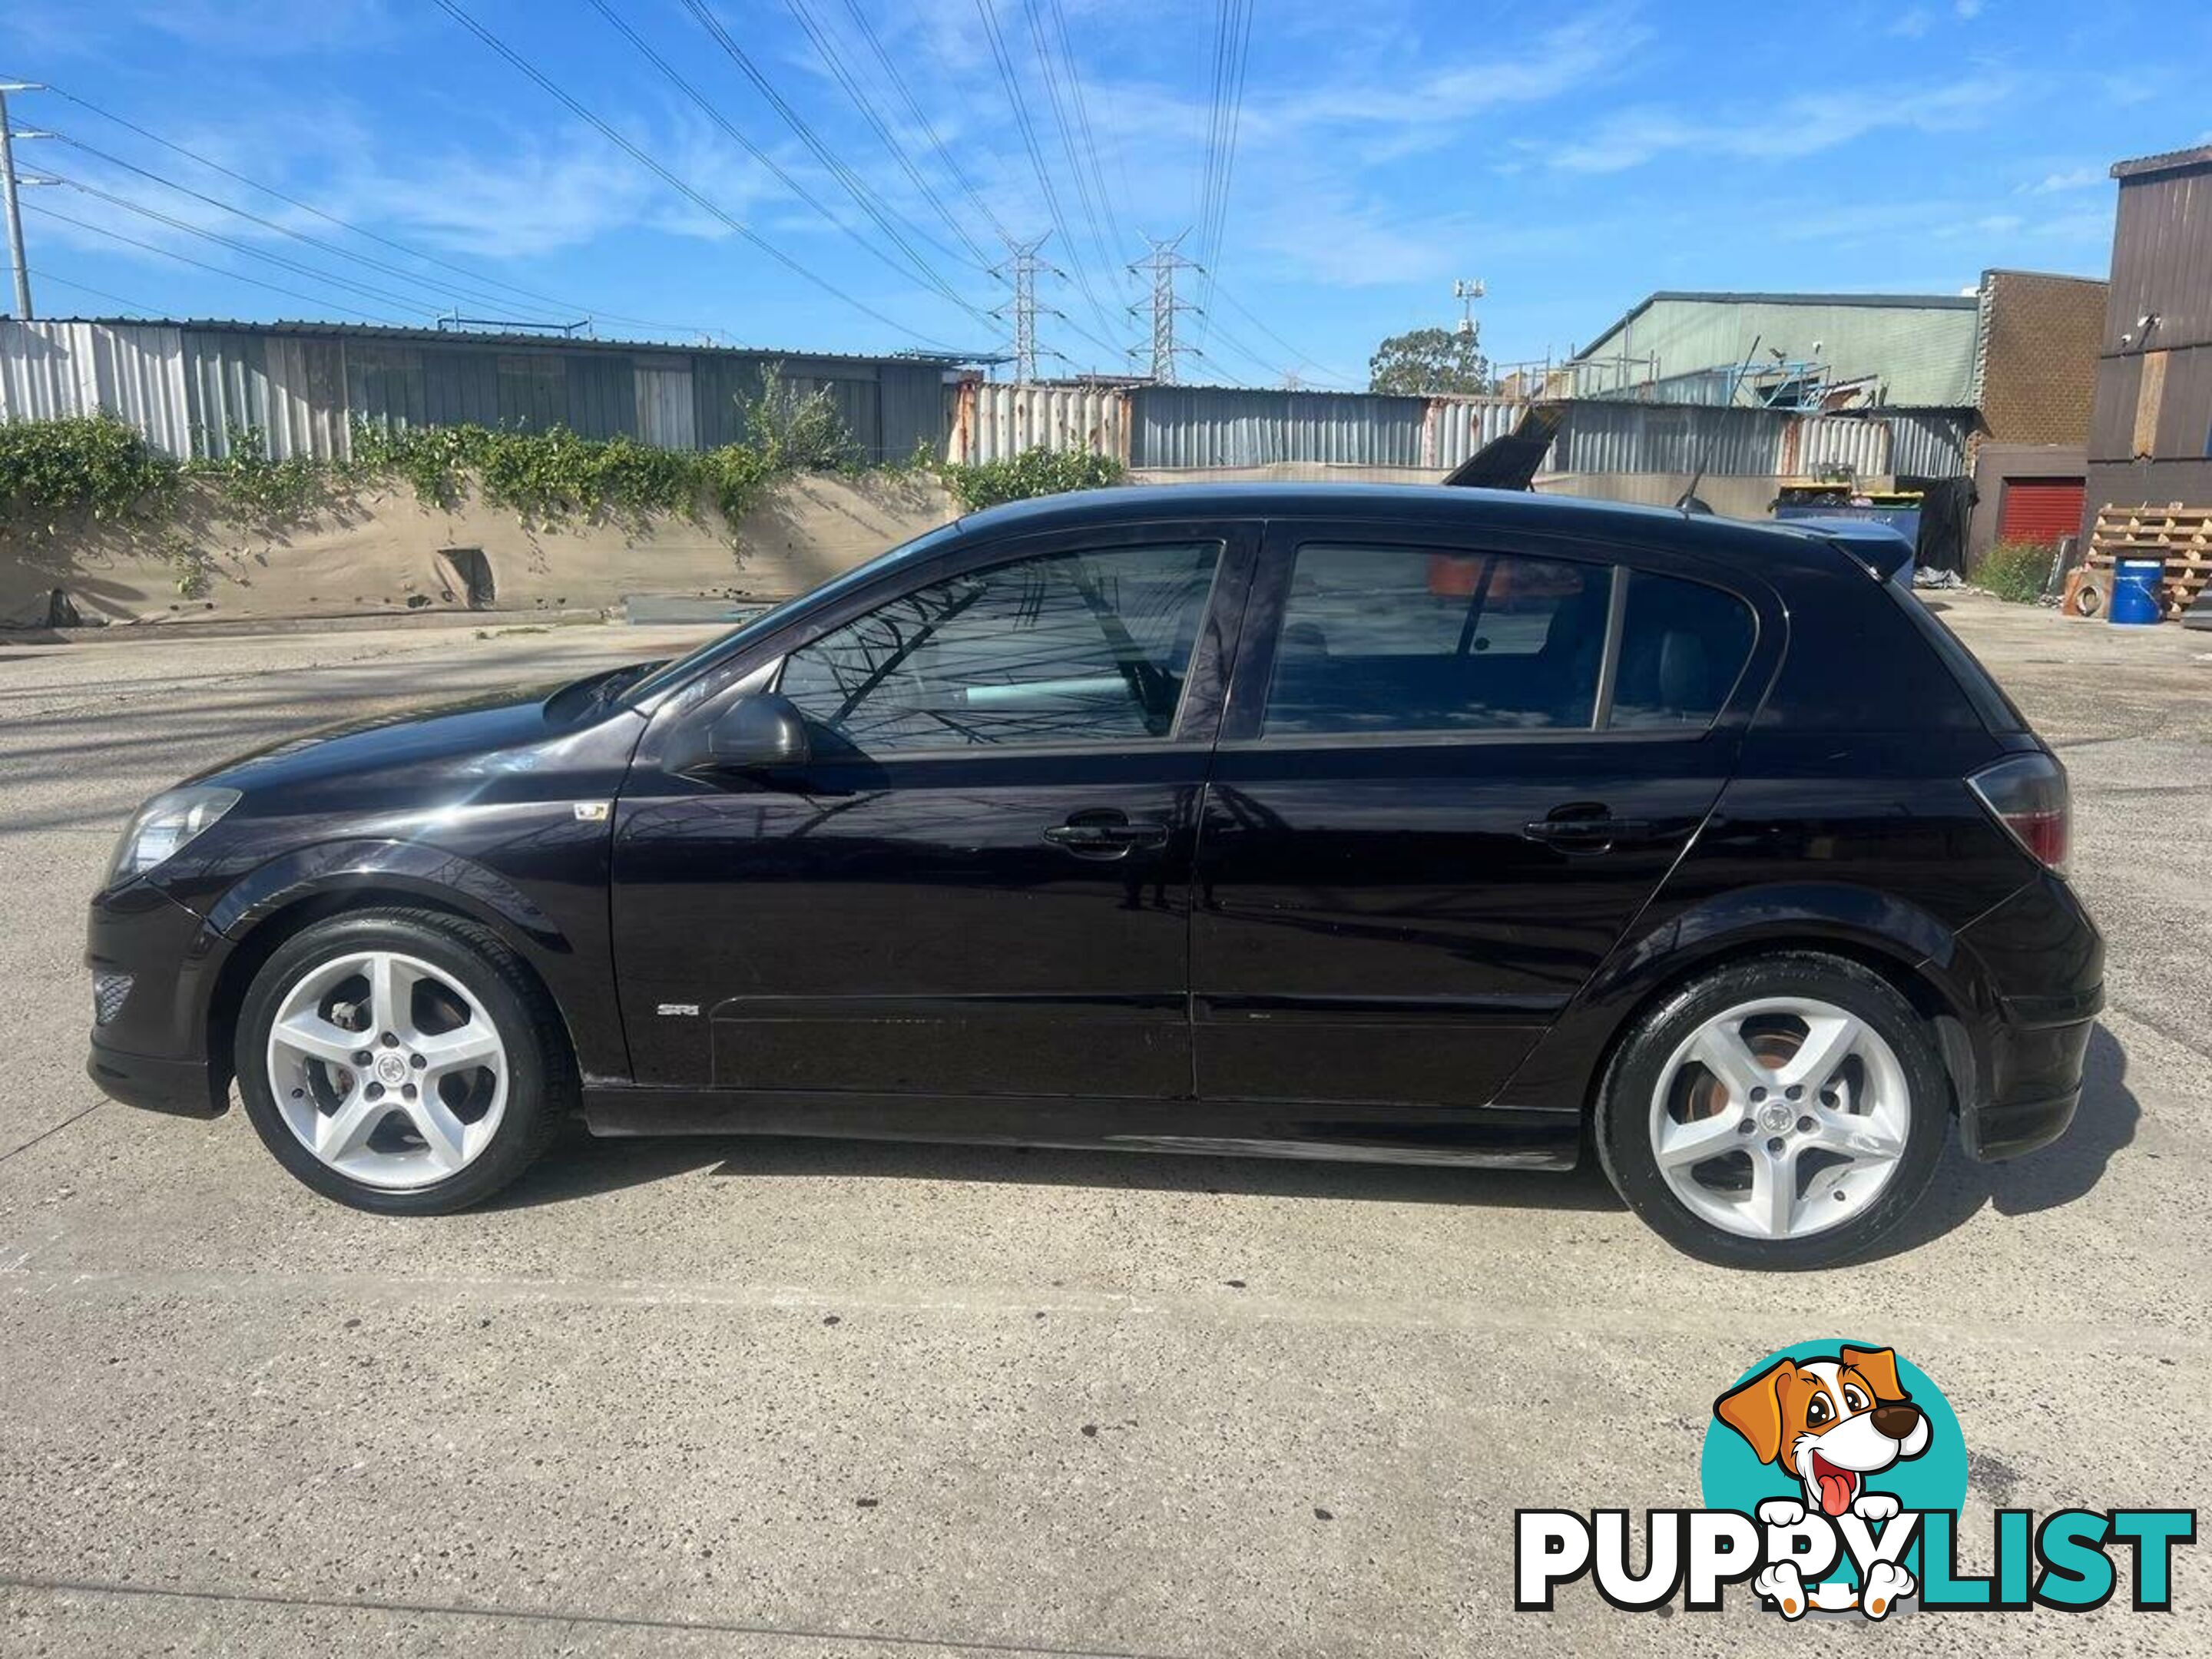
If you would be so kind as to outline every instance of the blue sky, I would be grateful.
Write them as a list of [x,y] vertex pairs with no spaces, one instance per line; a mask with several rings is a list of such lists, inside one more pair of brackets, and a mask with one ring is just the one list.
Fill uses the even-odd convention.
[[[1212,304],[1182,326],[1204,347],[1185,379],[1358,383],[1380,337],[1456,318],[1453,278],[1481,277],[1484,341],[1501,362],[1566,352],[1656,288],[1957,292],[1991,264],[2100,275],[2109,261],[2113,159],[2212,141],[2212,9],[2199,0],[1914,0],[1820,5],[1257,0],[1224,194],[1214,91],[1218,0],[604,0],[714,111],[695,104],[588,0],[455,0],[691,194],[574,116],[431,0],[10,0],[0,15],[0,76],[45,82],[305,204],[263,197],[53,93],[14,97],[14,124],[67,136],[18,144],[18,163],[88,185],[27,191],[27,230],[43,314],[113,314],[118,304],[171,315],[423,321],[448,305],[471,315],[593,314],[603,337],[713,332],[776,348],[872,351],[927,342],[966,349],[1002,347],[1005,290],[965,241],[997,258],[994,229],[1050,236],[1040,334],[1053,368],[1121,368],[1146,328],[1124,311],[1146,290],[1119,267],[1152,234],[1184,230],[1212,281],[1185,273],[1183,294]],[[1061,214],[1055,229],[981,8],[993,17]],[[702,9],[815,136],[810,148],[709,32]],[[259,225],[126,170],[130,163],[270,221]],[[805,26],[819,33],[892,142],[859,110]],[[306,207],[390,240],[366,241]]]

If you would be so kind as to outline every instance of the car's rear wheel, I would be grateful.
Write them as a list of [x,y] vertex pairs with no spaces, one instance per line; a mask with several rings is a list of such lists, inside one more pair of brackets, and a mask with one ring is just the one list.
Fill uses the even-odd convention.
[[1620,1044],[1602,1085],[1595,1127],[1601,1158],[1617,1190],[1645,1221],[1686,1252],[1724,1265],[1782,1269],[1830,1267],[1869,1252],[1897,1227],[1924,1191],[1941,1156],[1951,1101],[1948,1076],[1926,1021],[1888,981],[1854,961],[1806,952],[1778,952],[1726,966],[1686,983],[1644,1015]]
[[308,927],[275,951],[248,988],[238,1024],[234,1063],[246,1112],[267,1147],[295,1176],[319,1192],[359,1208],[396,1213],[441,1213],[477,1203],[514,1180],[539,1153],[575,1099],[574,1073],[557,1012],[516,956],[489,929],[438,911],[377,909],[334,916]]

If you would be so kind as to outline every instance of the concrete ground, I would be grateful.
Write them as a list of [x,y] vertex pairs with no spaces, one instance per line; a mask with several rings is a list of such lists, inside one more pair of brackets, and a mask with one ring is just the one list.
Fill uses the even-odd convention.
[[[1674,1255],[1618,1205],[1600,1177],[788,1141],[567,1144],[495,1208],[435,1222],[372,1218],[320,1200],[280,1171],[237,1114],[206,1125],[105,1105],[81,1073],[88,1011],[80,912],[125,811],[145,793],[226,753],[343,714],[665,648],[648,629],[314,634],[146,646],[0,648],[0,1021],[10,1059],[0,1091],[0,1652],[1164,1655],[1835,1650],[1836,1629],[1789,1631],[1740,1597],[1720,1618],[1617,1614],[1580,1584],[1547,1617],[1510,1611],[1514,1508],[1692,1505],[1709,1401],[1743,1367],[1778,1346],[1841,1334],[1892,1341],[1946,1389],[1972,1454],[1966,1557],[1986,1561],[1990,1508],[2193,1504],[2212,1491],[2207,1224],[2212,1102],[2212,636],[2112,628],[1948,595],[1945,612],[2065,755],[2075,784],[2079,884],[2111,938],[2110,997],[2077,1128],[2058,1147],[2002,1169],[1948,1164],[1906,1249],[1815,1279],[1732,1274]],[[2212,1651],[2203,1549],[2178,1557],[2178,1613],[1893,1620],[1884,1651]]]

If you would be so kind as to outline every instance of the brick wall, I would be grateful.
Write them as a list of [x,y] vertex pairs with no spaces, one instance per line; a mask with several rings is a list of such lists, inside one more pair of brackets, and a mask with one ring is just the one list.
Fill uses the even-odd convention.
[[1999,270],[1984,273],[1983,287],[1983,328],[1980,410],[1990,440],[2001,442],[2081,445],[2087,441],[2107,295],[2107,283],[2092,279]]

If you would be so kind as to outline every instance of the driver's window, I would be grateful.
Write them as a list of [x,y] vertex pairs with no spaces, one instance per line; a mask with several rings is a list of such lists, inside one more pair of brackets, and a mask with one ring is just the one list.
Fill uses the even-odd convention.
[[815,723],[866,754],[989,745],[1146,741],[1170,736],[1221,550],[1217,542],[1051,554],[964,574],[910,592],[827,635],[788,657],[778,690]]

